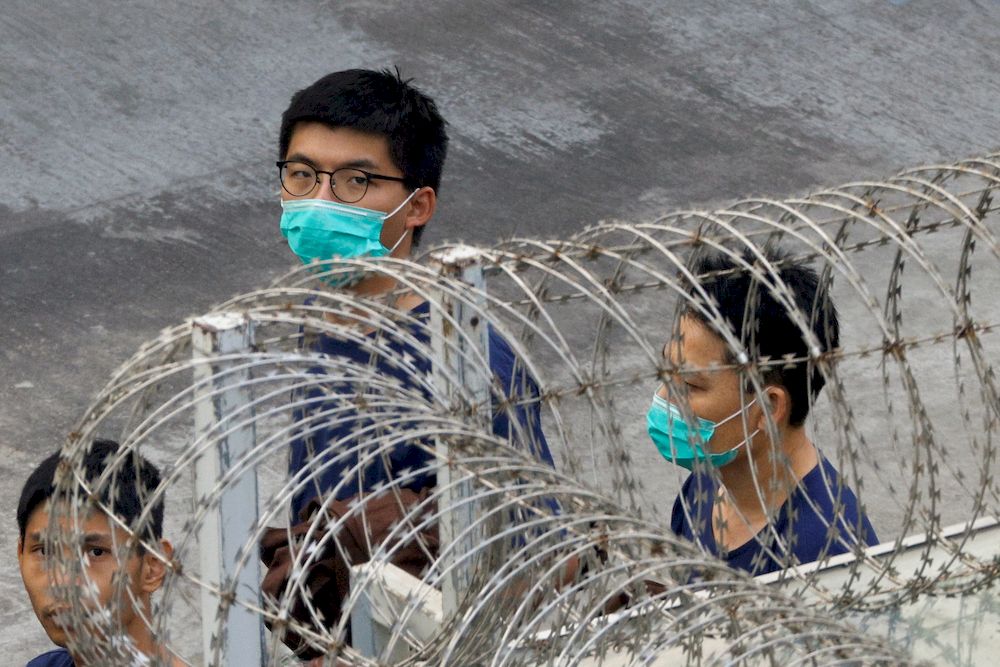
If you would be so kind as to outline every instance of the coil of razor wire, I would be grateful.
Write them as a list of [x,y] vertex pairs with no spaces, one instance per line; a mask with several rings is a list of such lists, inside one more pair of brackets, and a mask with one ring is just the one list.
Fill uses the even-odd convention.
[[[887,609],[922,595],[956,595],[991,587],[1000,576],[1000,558],[977,547],[976,532],[1000,518],[997,466],[998,396],[997,378],[1000,272],[1000,154],[908,170],[884,181],[854,183],[788,200],[751,198],[717,211],[680,211],[646,222],[605,221],[560,241],[516,238],[488,247],[440,246],[414,261],[387,258],[343,260],[297,268],[266,288],[233,297],[206,315],[234,317],[252,330],[252,340],[242,351],[194,354],[192,320],[165,330],[116,371],[65,444],[59,492],[74,501],[53,507],[52,533],[63,541],[87,504],[113,514],[115,470],[136,453],[158,462],[164,477],[146,500],[165,500],[174,553],[163,556],[172,572],[147,624],[195,664],[217,664],[232,609],[269,624],[262,651],[268,664],[297,663],[281,640],[293,634],[318,664],[576,665],[657,664],[658,656],[680,655],[690,664],[910,664],[906,649],[862,631],[833,612]],[[815,565],[784,568],[770,585],[736,570],[669,530],[669,508],[684,476],[658,456],[645,434],[644,414],[654,390],[700,369],[664,357],[664,345],[681,313],[696,307],[735,361],[732,367],[758,393],[770,367],[806,362],[823,374],[827,389],[811,406],[812,435],[855,493],[883,539],[877,550],[854,549],[834,584],[820,574],[835,556],[824,551]],[[746,344],[711,306],[692,296],[692,257],[708,251],[728,256],[785,307],[811,349],[805,359],[749,359]],[[238,580],[208,581],[199,570],[200,530],[251,471],[256,475],[258,501],[251,529],[233,551],[235,572],[252,571],[269,526],[286,531],[292,544],[288,582],[278,598],[241,589]],[[355,574],[338,611],[323,611],[309,583],[323,558],[350,558],[342,542],[350,525],[369,526],[372,502],[395,498],[401,515],[381,542],[362,535],[368,566]],[[783,262],[812,265],[841,312],[841,346],[820,352],[810,322],[779,277]],[[129,664],[135,651],[118,640],[117,620],[65,586],[71,622],[94,630],[76,638],[78,653],[102,664]],[[532,380],[530,389],[499,385],[482,344],[458,325],[456,307],[508,344],[515,373]],[[350,621],[361,605],[390,600],[380,652],[368,656],[356,644]],[[352,434],[290,476],[288,447],[325,428]],[[238,435],[250,443],[208,487],[191,488],[199,461]],[[122,446],[100,479],[85,479],[79,464],[96,437],[116,438]],[[394,599],[384,576],[407,548],[418,555],[410,595]],[[376,296],[329,288],[329,282],[358,274],[392,279],[396,289]],[[317,510],[294,539],[289,505],[309,489],[317,490]],[[485,287],[471,286],[441,261],[456,251],[481,266]],[[73,581],[86,580],[86,563],[79,549],[65,549],[53,567]],[[537,408],[555,467],[540,462],[534,429],[522,417],[526,408]],[[314,342],[322,338],[348,341],[359,352],[350,358],[325,353]],[[432,545],[442,521],[469,516],[464,532]],[[335,504],[375,468],[392,470],[388,478]],[[453,608],[439,598],[459,570],[465,574]],[[210,428],[194,428],[206,400],[220,406]],[[204,657],[198,643],[202,625],[211,627],[219,643]],[[437,480],[415,504],[402,498],[429,479]],[[398,466],[403,451],[419,451],[417,467]],[[147,511],[138,524],[120,526],[139,543]],[[203,616],[205,596],[217,602],[215,617]],[[427,302],[430,316],[415,315],[413,301]],[[771,246],[787,251],[778,263],[767,259]],[[425,361],[454,360],[431,374]],[[506,433],[491,427],[505,416]]]

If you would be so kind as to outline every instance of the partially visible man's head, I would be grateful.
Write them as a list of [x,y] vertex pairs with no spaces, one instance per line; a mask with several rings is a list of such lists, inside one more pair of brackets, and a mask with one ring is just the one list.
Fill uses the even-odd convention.
[[[155,502],[151,498],[160,483],[160,474],[156,467],[135,453],[128,453],[118,461],[119,446],[112,441],[96,440],[78,470],[99,503],[77,501],[78,520],[72,519],[73,501],[68,495],[57,493],[55,480],[60,463],[59,451],[45,459],[29,476],[22,490],[17,510],[19,567],[25,586],[37,617],[54,643],[66,647],[69,634],[79,637],[95,632],[93,627],[77,627],[93,622],[71,617],[68,590],[77,590],[76,596],[86,608],[99,608],[111,615],[97,615],[110,619],[118,632],[135,637],[149,633],[141,613],[149,603],[149,596],[161,586],[167,571],[161,556],[170,557],[171,547],[162,537],[164,507],[162,494]],[[64,533],[72,536],[72,543],[55,543],[49,534],[50,515],[54,511]],[[132,535],[157,547],[158,555],[129,539]],[[102,485],[96,481],[113,464],[111,483]],[[74,577],[72,562],[81,558],[85,560]],[[88,493],[80,493],[79,499],[88,499]]]
[[[160,484],[160,472],[154,465],[136,453],[130,453],[114,466],[114,483],[102,487],[100,495],[102,504],[113,509],[115,516],[131,527],[151,503],[149,498]],[[26,526],[34,510],[50,499],[56,491],[55,479],[61,460],[61,453],[57,451],[42,461],[30,475],[23,486],[17,510],[17,519],[20,539],[25,539]],[[95,482],[119,454],[119,445],[113,441],[96,438],[83,459],[79,471],[88,483]],[[156,543],[162,536],[164,505],[162,496],[149,508],[149,518],[139,526],[139,533],[142,539]]]
[[[387,141],[390,158],[404,179],[404,185],[410,190],[426,186],[439,191],[448,142],[444,121],[434,101],[401,78],[398,72],[352,69],[329,74],[294,95],[282,118],[279,134],[279,153],[282,160],[287,159],[294,132],[299,124],[319,123],[330,128],[344,128],[365,134],[383,138]],[[423,228],[415,228],[413,232],[415,244],[419,240]]]
[[[746,347],[752,361],[757,362],[765,358],[774,361],[787,357],[804,358],[809,356],[806,335],[793,321],[786,308],[767,287],[745,267],[757,264],[754,254],[747,250],[742,253],[741,262],[724,253],[699,251],[690,270],[698,277],[698,283],[736,338]],[[828,285],[820,285],[818,274],[806,264],[789,260],[788,254],[775,248],[765,251],[767,262],[777,265],[778,279],[791,291],[797,308],[819,342],[821,353],[839,346],[839,321],[837,311],[827,291]],[[784,387],[792,400],[788,423],[793,426],[801,425],[809,413],[810,405],[825,384],[825,378],[819,369],[807,362],[767,366],[762,373],[764,383]],[[715,336],[721,337],[707,322],[705,314],[689,302],[682,314],[709,328]],[[736,363],[733,351],[726,345],[726,363]],[[689,292],[695,301],[703,303],[703,297],[693,287]],[[766,275],[766,269],[758,265],[759,275]]]

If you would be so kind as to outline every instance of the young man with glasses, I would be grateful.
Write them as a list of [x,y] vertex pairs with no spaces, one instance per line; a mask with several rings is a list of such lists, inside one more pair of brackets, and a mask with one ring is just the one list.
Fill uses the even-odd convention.
[[[341,257],[408,257],[435,212],[448,141],[443,120],[434,101],[392,72],[356,69],[330,73],[294,95],[281,120],[278,165],[283,211],[280,228],[293,252],[305,263]],[[404,444],[374,458],[370,464],[359,463],[360,434],[377,427],[369,410],[363,416],[354,408],[365,389],[360,382],[338,382],[312,388],[297,398],[310,406],[295,413],[301,432],[292,445],[289,473],[302,483],[292,502],[293,517],[301,517],[312,499],[332,495],[339,501],[382,487],[406,474],[403,486],[415,490],[434,485],[434,472],[416,473],[432,461],[425,449]],[[358,364],[376,364],[381,375],[397,377],[406,390],[420,386],[432,369],[427,355],[429,304],[410,292],[396,299],[394,306],[409,317],[396,331],[369,332],[362,341],[323,334],[307,344],[330,357],[353,360]],[[508,343],[492,327],[489,332],[489,361],[495,386],[518,406],[494,409],[493,431],[551,465],[552,458],[540,426],[538,391],[535,381],[517,361]],[[333,271],[322,277],[327,286],[366,297],[389,292],[397,286],[391,276],[374,273],[362,274]],[[405,361],[407,369],[382,355],[373,363],[372,345],[377,338],[380,348]]]
[[[444,122],[433,101],[388,71],[348,70],[329,74],[296,94],[282,117],[279,139],[279,173],[283,212],[280,228],[294,253],[305,263],[341,257],[408,257],[435,211],[448,140]],[[334,277],[335,287],[350,287],[359,294],[376,294],[393,288],[392,278],[372,274],[355,283]],[[415,306],[418,302],[412,297],[398,306]]]

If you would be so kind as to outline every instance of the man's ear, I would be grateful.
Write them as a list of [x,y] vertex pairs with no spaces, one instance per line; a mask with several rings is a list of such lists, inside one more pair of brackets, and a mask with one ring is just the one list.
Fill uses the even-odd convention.
[[140,583],[142,592],[149,594],[153,593],[161,587],[167,574],[168,568],[167,562],[171,561],[173,554],[172,544],[168,540],[160,539],[158,556],[148,549],[143,555],[143,564]]
[[761,411],[755,427],[761,430],[761,432],[766,432],[768,423],[768,414],[778,428],[787,424],[791,410],[791,398],[789,392],[784,387],[777,385],[769,385],[764,387],[764,392],[760,395]]
[[406,217],[404,223],[406,229],[411,229],[423,226],[428,222],[433,215],[436,209],[436,194],[434,189],[428,186],[420,189],[414,194],[407,207]]

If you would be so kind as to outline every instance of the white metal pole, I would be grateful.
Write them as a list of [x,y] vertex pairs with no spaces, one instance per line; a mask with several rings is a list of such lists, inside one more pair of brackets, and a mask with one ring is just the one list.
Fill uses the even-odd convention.
[[[201,576],[205,583],[201,594],[204,664],[222,667],[246,667],[264,665],[265,642],[262,618],[239,602],[260,606],[260,561],[254,550],[240,569],[237,565],[252,535],[258,520],[258,487],[255,467],[250,467],[234,482],[219,490],[219,480],[249,454],[255,442],[255,428],[246,407],[251,400],[245,381],[249,380],[248,370],[233,371],[233,361],[212,361],[219,356],[251,351],[254,334],[252,324],[243,314],[222,313],[195,319],[192,334],[193,359],[207,361],[194,366],[194,380],[199,384],[195,414],[195,435],[199,440],[210,438],[215,442],[197,458],[195,468],[195,501],[209,506],[198,532]],[[233,430],[233,424],[245,420],[248,424]]]
[[[460,299],[446,289],[438,289],[430,311],[433,378],[436,387],[446,395],[456,397],[461,393],[465,393],[477,408],[476,415],[487,429],[492,422],[490,392],[491,369],[476,359],[489,360],[488,325],[482,316],[485,303],[485,281],[480,250],[466,246],[456,246],[434,253],[430,259],[444,278],[456,278],[470,287]],[[445,465],[438,469],[437,486],[443,492],[438,505],[443,508],[439,526],[439,536],[443,567],[453,566],[442,587],[443,616],[447,619],[455,613],[471,580],[471,563],[468,557],[476,548],[475,538],[470,530],[459,542],[458,537],[475,522],[477,510],[468,499],[473,493],[470,481],[453,484],[460,474],[452,465]],[[436,446],[443,461],[451,461],[448,442],[440,439]]]

